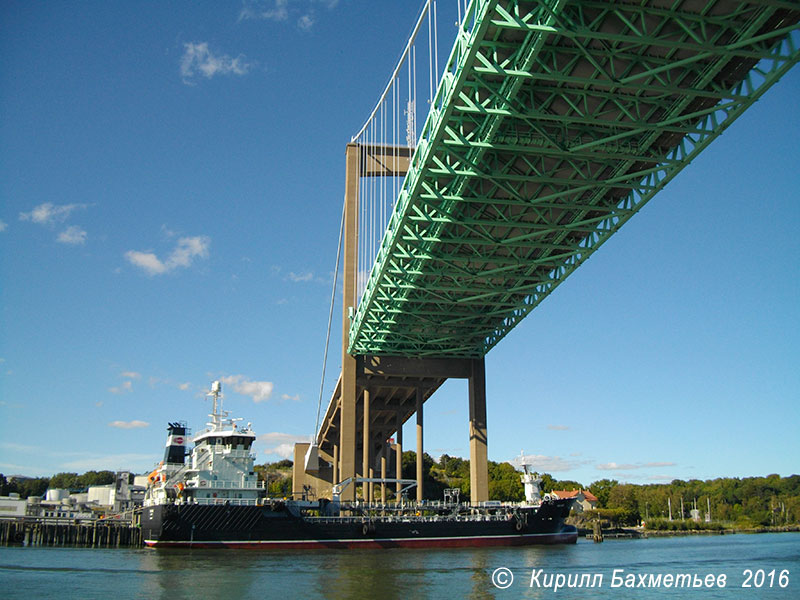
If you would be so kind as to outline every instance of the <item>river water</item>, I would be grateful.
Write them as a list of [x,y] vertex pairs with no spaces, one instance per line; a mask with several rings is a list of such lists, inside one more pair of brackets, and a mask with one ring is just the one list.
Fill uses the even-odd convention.
[[[169,550],[24,547],[0,547],[0,598],[26,598],[98,599],[159,598],[172,600],[218,598],[242,599],[347,598],[405,599],[410,598],[653,598],[664,595],[675,598],[800,598],[800,533],[677,537],[634,540],[608,540],[599,545],[586,540],[567,546],[485,549],[355,551]],[[581,586],[554,590],[556,584]],[[678,588],[671,577],[683,576]]]

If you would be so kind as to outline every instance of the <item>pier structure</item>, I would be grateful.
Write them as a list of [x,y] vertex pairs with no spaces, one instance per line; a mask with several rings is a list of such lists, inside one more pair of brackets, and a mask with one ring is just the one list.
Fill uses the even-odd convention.
[[[332,485],[357,475],[367,478],[377,472],[401,475],[401,451],[412,446],[402,437],[403,424],[416,414],[418,498],[422,499],[423,406],[448,378],[468,378],[471,502],[488,500],[485,355],[800,60],[800,4],[791,1],[701,0],[625,3],[590,0],[474,0],[459,7],[458,34],[440,70],[434,1],[427,2],[390,81],[366,123],[347,146],[344,215],[344,291],[342,313],[342,370],[310,451],[299,445],[295,450],[295,490],[326,496]],[[415,115],[421,104],[429,109],[421,127]],[[414,40],[427,22],[427,46]],[[361,496],[375,498],[368,483]]]
[[142,532],[138,522],[96,519],[71,519],[24,517],[13,519],[0,519],[0,545],[22,544],[28,546],[75,546],[104,548],[121,547],[142,547]]

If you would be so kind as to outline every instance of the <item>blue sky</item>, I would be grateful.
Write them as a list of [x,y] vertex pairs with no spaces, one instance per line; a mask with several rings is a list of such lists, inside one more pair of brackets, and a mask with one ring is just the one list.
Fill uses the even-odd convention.
[[[108,468],[144,471],[161,457],[167,421],[183,419],[199,430],[210,407],[203,394],[213,379],[225,380],[226,406],[258,431],[258,462],[279,460],[288,445],[313,433],[344,180],[344,147],[374,107],[420,10],[417,2],[362,3],[344,0],[238,3],[4,3],[0,9],[0,330],[0,473],[37,475]],[[606,477],[636,482],[800,472],[800,243],[796,232],[800,223],[800,73],[796,68],[769,92],[487,356],[489,458],[508,461],[524,450],[556,477],[588,483]],[[426,451],[468,456],[466,382],[451,381],[426,404]],[[450,47],[456,2],[440,2],[441,44]],[[339,364],[334,350],[323,399],[327,403]]]

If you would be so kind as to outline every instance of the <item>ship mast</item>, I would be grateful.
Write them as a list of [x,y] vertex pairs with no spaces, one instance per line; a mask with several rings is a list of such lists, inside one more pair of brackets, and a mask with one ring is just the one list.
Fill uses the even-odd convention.
[[208,424],[213,432],[222,429],[223,419],[229,413],[222,411],[222,400],[223,396],[221,390],[221,381],[213,381],[211,391],[206,394],[208,396],[212,396],[213,402],[212,413],[208,415],[211,417],[212,421]]

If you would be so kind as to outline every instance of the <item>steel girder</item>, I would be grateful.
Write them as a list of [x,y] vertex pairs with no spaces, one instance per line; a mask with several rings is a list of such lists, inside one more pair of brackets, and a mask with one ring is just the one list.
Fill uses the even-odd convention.
[[800,2],[712,0],[613,2],[576,0],[473,0],[457,38],[366,287],[351,325],[349,351],[353,354],[482,357],[682,169],[800,59],[798,50]]

